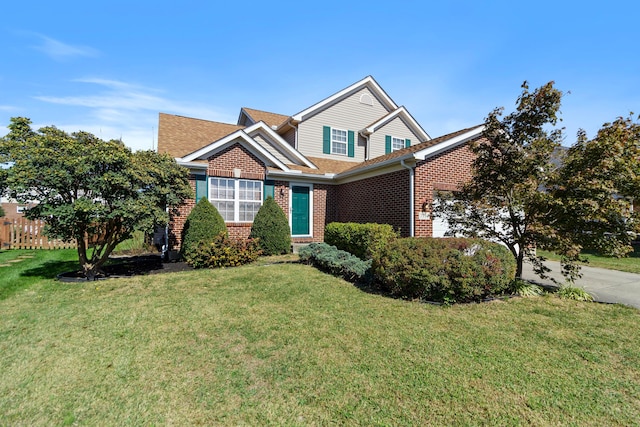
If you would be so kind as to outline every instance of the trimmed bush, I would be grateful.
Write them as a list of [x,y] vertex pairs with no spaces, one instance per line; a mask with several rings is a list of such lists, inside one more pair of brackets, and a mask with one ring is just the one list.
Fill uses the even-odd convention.
[[252,239],[246,240],[230,240],[225,232],[221,232],[215,237],[212,242],[201,242],[192,253],[188,261],[189,264],[195,268],[210,268],[233,267],[243,265],[255,261],[261,253],[257,240]]
[[200,244],[212,242],[219,234],[224,233],[226,236],[227,230],[224,220],[216,208],[203,196],[197,203],[188,216],[185,223],[182,234],[182,241],[181,254],[187,262],[191,263],[191,259],[195,254],[195,252]]
[[514,258],[506,248],[498,244],[479,239],[451,238],[405,238],[390,241],[374,255],[372,267],[375,281],[383,290],[400,297],[450,303],[480,301],[490,296],[501,294],[506,291],[514,278],[516,267]]
[[264,255],[277,255],[291,252],[291,238],[288,220],[284,212],[270,195],[260,208],[254,219],[249,237],[259,239],[259,243]]
[[370,276],[371,260],[364,261],[353,255],[345,251],[340,250],[333,246],[323,243],[312,243],[307,246],[301,248],[299,252],[300,261],[313,265],[319,269],[352,282],[367,280]]
[[325,235],[324,239],[327,244],[336,246],[337,248],[348,252],[363,260],[371,259],[374,253],[389,241],[398,238],[398,233],[394,231],[392,226],[388,224],[366,223],[367,224],[353,223],[342,223],[334,222],[329,224],[325,228]]

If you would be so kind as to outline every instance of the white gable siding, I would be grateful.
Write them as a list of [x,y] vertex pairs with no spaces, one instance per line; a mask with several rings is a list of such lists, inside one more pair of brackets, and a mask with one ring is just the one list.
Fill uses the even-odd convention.
[[419,137],[414,133],[410,129],[400,117],[396,117],[378,130],[370,136],[370,146],[371,152],[370,157],[371,159],[385,154],[385,136],[388,135],[399,138],[411,140],[411,146],[420,143]]
[[275,148],[260,134],[256,134],[256,135],[252,137],[258,143],[281,162],[287,164],[291,164],[292,161],[282,154],[279,150]]
[[[360,162],[365,160],[365,145],[358,140],[357,132],[384,116],[389,112],[368,88],[364,88],[345,99],[308,119],[301,122],[298,126],[298,150],[306,156],[329,158],[339,160],[351,160]],[[323,154],[323,126],[354,131],[356,138],[354,157],[350,158],[346,156]],[[367,93],[371,98],[373,105],[364,104],[360,102],[360,95]]]

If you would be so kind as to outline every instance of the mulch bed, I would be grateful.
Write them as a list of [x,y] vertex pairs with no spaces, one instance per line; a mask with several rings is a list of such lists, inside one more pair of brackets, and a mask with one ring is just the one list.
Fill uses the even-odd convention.
[[[104,273],[97,277],[97,280],[101,280],[113,278],[129,277],[143,275],[167,273],[193,270],[193,268],[184,262],[163,262],[161,255],[153,255],[143,255],[111,258],[111,263],[102,269]],[[88,280],[83,276],[81,271],[74,271],[61,274],[57,276],[58,280],[65,282],[80,282]]]

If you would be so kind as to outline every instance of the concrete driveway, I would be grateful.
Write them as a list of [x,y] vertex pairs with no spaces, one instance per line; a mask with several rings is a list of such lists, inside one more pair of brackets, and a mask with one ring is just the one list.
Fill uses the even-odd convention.
[[[583,274],[581,278],[576,281],[576,285],[582,287],[593,296],[596,301],[610,303],[619,303],[635,307],[640,309],[640,274],[636,274],[592,267],[583,266],[581,270]],[[532,281],[543,284],[554,285],[550,280],[542,281],[538,276],[534,274],[531,264],[525,264],[523,268],[523,278]],[[564,279],[560,272],[561,268],[559,262],[547,261],[545,264],[553,271],[549,274],[561,283],[563,283]]]

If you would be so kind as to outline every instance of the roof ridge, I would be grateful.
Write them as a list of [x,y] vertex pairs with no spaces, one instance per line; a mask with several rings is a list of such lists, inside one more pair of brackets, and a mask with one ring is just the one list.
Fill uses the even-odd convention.
[[185,119],[201,121],[209,123],[213,123],[225,125],[238,127],[241,128],[246,128],[246,126],[230,123],[217,121],[193,117],[185,116],[177,114],[173,114],[160,112],[159,114],[162,115],[177,117]]

